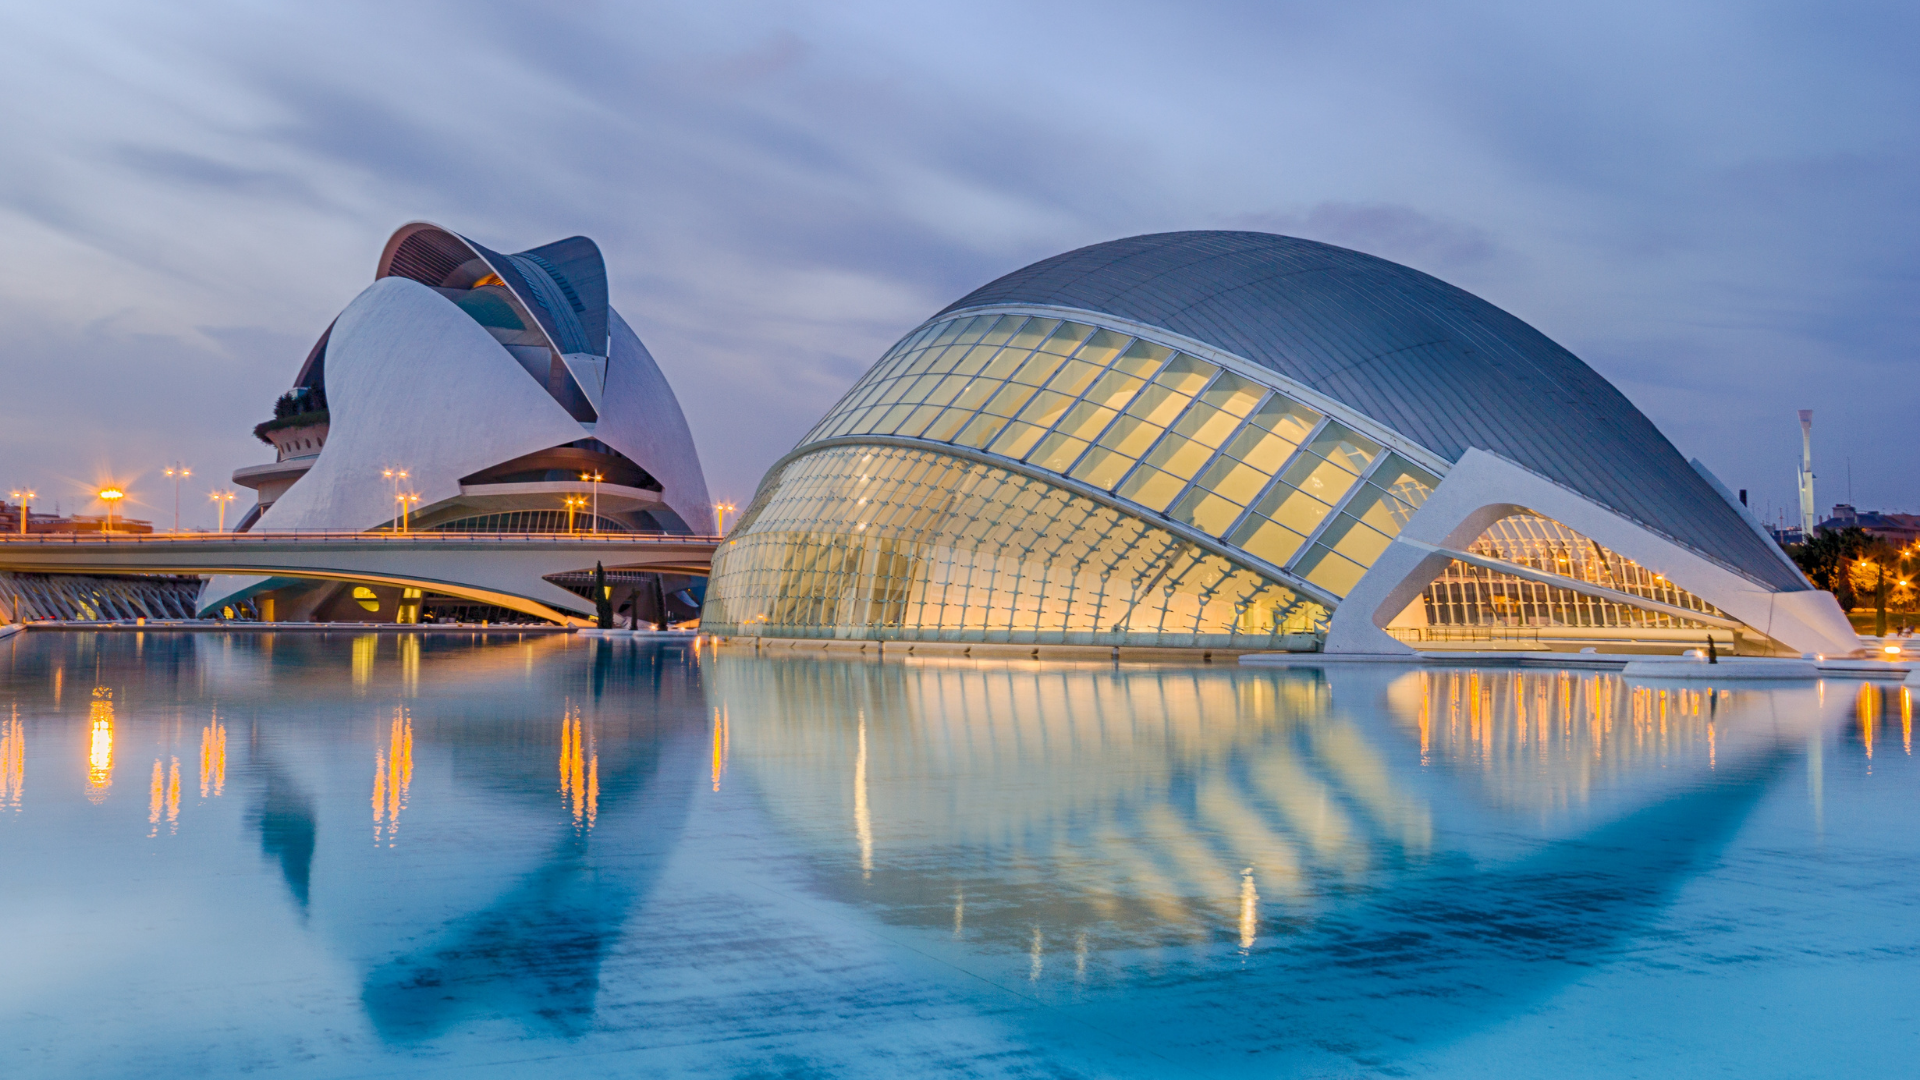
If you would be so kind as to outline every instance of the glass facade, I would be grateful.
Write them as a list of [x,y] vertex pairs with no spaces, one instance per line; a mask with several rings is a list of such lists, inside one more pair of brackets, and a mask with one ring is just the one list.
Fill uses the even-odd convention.
[[1324,629],[1327,609],[1246,566],[1236,564],[1150,523],[1041,480],[930,449],[840,445],[796,458],[766,482],[729,541],[716,553],[702,624],[709,632],[779,637],[1266,649],[1306,647]]
[[929,325],[896,345],[802,441],[878,435],[945,443],[1063,475],[1212,536],[1338,597],[1347,593],[1438,483],[1436,477],[1306,404],[1197,356],[1091,323],[1027,315],[962,316]]
[[[1455,561],[1428,588],[1415,606],[1429,626],[1707,629],[1710,624],[1613,601]],[[1728,617],[1712,605],[1634,561],[1606,549],[1557,521],[1535,515],[1512,515],[1495,523],[1467,549],[1471,552],[1720,619]]]

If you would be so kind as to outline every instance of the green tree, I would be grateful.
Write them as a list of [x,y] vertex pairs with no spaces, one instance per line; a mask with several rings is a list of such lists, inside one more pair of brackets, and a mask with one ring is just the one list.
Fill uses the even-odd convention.
[[600,629],[611,629],[613,625],[613,611],[611,601],[611,587],[607,584],[606,574],[602,563],[596,562],[593,583],[593,595],[596,611],[597,624]]
[[1843,609],[1850,611],[1859,604],[1853,585],[1853,567],[1863,549],[1873,538],[1858,526],[1831,531],[1820,530],[1804,543],[1787,547],[1787,552],[1815,587],[1833,593]]
[[1887,609],[1890,596],[1902,578],[1902,549],[1882,538],[1869,536],[1859,548],[1851,565],[1849,578],[1856,591],[1870,598],[1876,613],[1875,634],[1884,638],[1888,631]]

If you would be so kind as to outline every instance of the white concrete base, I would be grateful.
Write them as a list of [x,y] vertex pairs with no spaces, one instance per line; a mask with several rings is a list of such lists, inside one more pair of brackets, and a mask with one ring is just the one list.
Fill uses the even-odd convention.
[[20,624],[8,624],[6,625],[0,625],[0,640],[3,640],[24,630],[24,626]]
[[1329,663],[1388,663],[1403,664],[1423,662],[1421,656],[1410,652],[1394,654],[1378,653],[1336,653],[1314,652],[1250,653],[1239,657],[1239,664],[1247,666],[1291,666],[1308,665],[1319,666]]
[[1713,664],[1704,659],[1663,657],[1631,660],[1621,673],[1628,678],[1671,680],[1693,680],[1718,682],[1741,681],[1814,680],[1820,678],[1820,669],[1815,662],[1807,660],[1763,658],[1725,658]]

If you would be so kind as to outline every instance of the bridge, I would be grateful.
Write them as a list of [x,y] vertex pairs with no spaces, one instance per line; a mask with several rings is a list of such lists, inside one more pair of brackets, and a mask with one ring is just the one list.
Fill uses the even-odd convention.
[[105,574],[258,575],[390,585],[472,600],[567,624],[580,624],[595,613],[591,601],[546,579],[550,575],[592,570],[597,562],[607,569],[706,576],[719,537],[621,533],[577,534],[402,532],[254,532],[242,533],[37,534],[0,536],[0,571],[55,574]]

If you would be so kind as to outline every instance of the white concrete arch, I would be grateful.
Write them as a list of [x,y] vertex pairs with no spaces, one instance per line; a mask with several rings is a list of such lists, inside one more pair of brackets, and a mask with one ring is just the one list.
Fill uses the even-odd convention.
[[[254,531],[371,529],[393,519],[392,490],[381,474],[386,467],[404,467],[423,507],[460,496],[459,478],[506,460],[587,437],[587,432],[476,322],[432,289],[404,277],[385,277],[368,287],[341,313],[332,330],[326,361],[331,433],[313,466],[263,514]],[[222,577],[213,579],[201,596],[202,611],[240,598],[265,580]]]
[[1565,487],[1488,451],[1470,448],[1337,609],[1330,622],[1325,648],[1330,653],[1410,655],[1413,650],[1384,631],[1385,626],[1441,573],[1453,557],[1445,552],[1464,550],[1493,523],[1515,513],[1532,512],[1553,519],[1621,555],[1650,568],[1754,630],[1799,652],[1846,656],[1860,648],[1857,636],[1832,594],[1812,589],[1784,592],[1770,589]]

